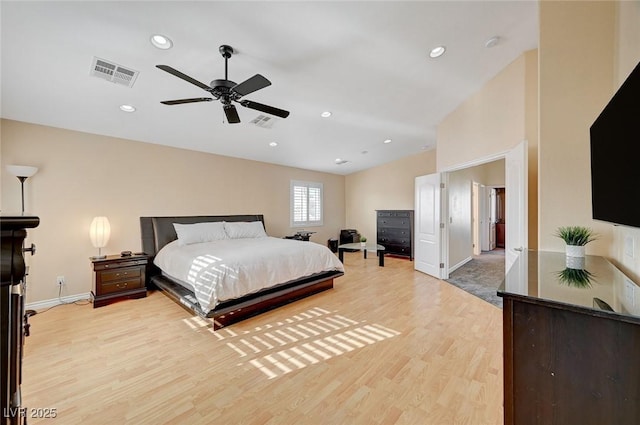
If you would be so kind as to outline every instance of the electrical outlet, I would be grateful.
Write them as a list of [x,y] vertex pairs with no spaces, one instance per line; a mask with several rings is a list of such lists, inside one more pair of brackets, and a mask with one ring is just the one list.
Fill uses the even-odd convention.
[[626,235],[624,241],[624,251],[625,255],[633,259],[635,255],[634,250],[634,239],[631,235]]
[[65,283],[65,277],[63,276],[57,276],[56,281],[58,285],[64,285]]

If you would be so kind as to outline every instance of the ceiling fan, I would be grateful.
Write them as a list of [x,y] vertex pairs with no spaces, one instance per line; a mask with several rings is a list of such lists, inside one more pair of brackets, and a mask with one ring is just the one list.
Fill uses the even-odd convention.
[[240,119],[235,106],[232,102],[236,102],[245,107],[283,118],[289,117],[289,111],[284,110],[267,105],[247,100],[241,98],[244,96],[271,85],[271,82],[262,75],[258,74],[238,84],[228,79],[228,60],[234,52],[232,47],[227,45],[221,45],[219,50],[225,61],[225,78],[212,80],[209,86],[167,65],[156,65],[156,67],[203,89],[211,94],[213,98],[206,97],[182,99],[163,101],[161,103],[167,105],[175,105],[188,103],[207,102],[219,99],[222,104],[228,123],[240,123]]

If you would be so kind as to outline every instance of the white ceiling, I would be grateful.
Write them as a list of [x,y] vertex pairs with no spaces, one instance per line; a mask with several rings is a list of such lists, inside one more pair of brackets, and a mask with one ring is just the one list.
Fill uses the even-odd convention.
[[[532,1],[485,1],[401,2],[397,1],[193,2],[1,2],[1,114],[3,118],[345,175],[435,147],[437,123],[520,54],[537,46],[537,3]],[[170,106],[159,104],[163,100],[208,96],[207,92],[154,67],[158,64],[166,64],[204,83],[224,77],[224,61],[217,47],[229,43],[237,52],[229,61],[229,79],[239,83],[259,72],[273,83],[245,98],[291,111],[289,118],[278,119],[270,130],[248,123],[261,113],[237,105],[242,124],[227,124],[219,101]],[[93,57],[109,60],[140,72],[132,89],[89,76]],[[151,34],[161,33],[173,39],[174,47],[163,52],[150,44]],[[428,58],[431,47],[446,45],[446,54],[437,60]],[[483,46],[491,36],[500,36],[500,43],[491,49]],[[133,114],[120,111],[119,105],[127,103],[138,108]],[[325,109],[334,113],[329,119],[319,117]],[[348,164],[336,165],[335,158],[348,160]],[[280,144],[275,148],[268,146],[273,140]]]

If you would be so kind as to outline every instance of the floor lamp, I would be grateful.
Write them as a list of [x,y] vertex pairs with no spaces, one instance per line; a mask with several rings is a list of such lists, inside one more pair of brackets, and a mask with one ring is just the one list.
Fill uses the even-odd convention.
[[[25,211],[24,192],[24,181],[29,177],[35,175],[38,170],[38,167],[19,165],[7,165],[7,171],[18,178],[21,184],[21,213],[23,216]],[[36,314],[36,310],[26,310],[24,313],[27,318]],[[35,247],[32,243],[32,247],[30,248],[32,255],[35,251]],[[27,251],[26,250],[23,245],[23,251]],[[26,276],[28,273],[25,276],[25,286],[26,284]],[[28,332],[28,326],[27,328],[27,334]]]
[[33,176],[38,171],[37,167],[28,166],[20,165],[8,165],[7,168],[8,172],[17,177],[21,183],[21,191],[22,209],[21,211],[23,216],[25,211],[24,194],[24,181],[29,177]]

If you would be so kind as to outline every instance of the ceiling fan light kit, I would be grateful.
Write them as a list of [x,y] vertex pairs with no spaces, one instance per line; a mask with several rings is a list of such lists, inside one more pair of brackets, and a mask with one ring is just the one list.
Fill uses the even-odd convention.
[[219,51],[225,61],[225,78],[212,80],[209,86],[167,65],[156,65],[156,67],[181,79],[199,87],[210,93],[213,98],[206,97],[182,99],[163,101],[161,103],[167,105],[175,105],[189,103],[206,102],[218,100],[222,103],[227,122],[231,124],[240,123],[240,118],[233,102],[237,103],[244,107],[280,117],[285,118],[289,116],[289,111],[284,110],[245,99],[241,98],[260,89],[270,86],[271,82],[263,76],[258,74],[238,84],[228,79],[228,61],[234,53],[233,47],[226,45],[219,46]]

